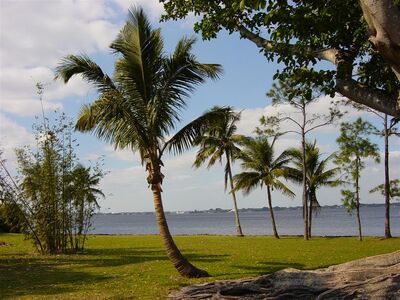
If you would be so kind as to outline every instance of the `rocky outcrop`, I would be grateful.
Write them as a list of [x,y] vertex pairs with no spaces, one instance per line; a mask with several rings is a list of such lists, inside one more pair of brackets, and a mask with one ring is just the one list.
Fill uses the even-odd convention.
[[169,299],[386,299],[400,299],[400,250],[393,253],[365,258],[321,269],[310,271],[303,271],[295,269],[286,269],[270,274],[251,279],[227,280],[189,286],[169,295]]

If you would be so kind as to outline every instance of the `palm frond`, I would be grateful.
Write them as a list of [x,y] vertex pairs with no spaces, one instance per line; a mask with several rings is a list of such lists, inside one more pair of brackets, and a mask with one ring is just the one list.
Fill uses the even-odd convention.
[[[154,113],[154,118],[153,122],[155,127],[159,127],[162,124],[168,124],[169,120],[179,121],[180,117],[179,113],[185,106],[185,100],[195,88],[198,85],[204,82],[207,78],[216,79],[222,70],[219,65],[210,65],[202,64],[197,61],[196,57],[191,54],[191,49],[196,40],[191,38],[182,38],[178,43],[173,54],[169,57],[165,58],[162,63],[162,70],[158,75],[158,81],[160,86],[157,98],[157,105],[153,105]],[[172,122],[168,128],[164,128],[165,133],[168,134],[170,129],[175,129]]]
[[74,56],[76,55],[69,55],[62,59],[60,64],[56,67],[55,74],[55,79],[62,79],[66,83],[74,76],[80,74],[84,79],[98,88],[99,92],[104,92],[116,89],[115,85],[110,77],[102,71],[102,69],[86,55]]
[[290,190],[285,184],[278,179],[275,179],[271,185],[276,189],[280,191],[284,194],[291,198],[293,198],[295,197],[295,193]]
[[262,179],[260,178],[260,174],[256,172],[242,172],[238,174],[237,174],[233,177],[234,183],[234,188],[232,191],[242,190],[243,194],[246,195],[250,194],[257,187],[262,185]]
[[212,110],[205,113],[185,126],[166,142],[164,149],[175,154],[179,154],[195,145],[195,143],[206,131],[208,127],[218,121],[222,117],[226,114],[226,108],[223,107],[217,110]]
[[321,212],[321,207],[317,199],[316,195],[316,191],[317,190],[313,189],[309,191],[309,198],[310,204],[312,207],[314,214],[317,215]]
[[195,160],[193,164],[194,167],[198,168],[209,158],[216,152],[216,145],[210,145],[207,147],[201,147],[197,152]]
[[229,172],[231,172],[230,166],[231,165],[227,163],[229,162],[227,162],[224,169],[224,191],[226,191],[228,186]]
[[100,139],[112,144],[117,148],[124,148],[128,146],[133,150],[148,148],[150,143],[148,137],[142,124],[139,123],[132,111],[127,111],[124,99],[110,95],[107,97],[103,96],[90,105],[86,105],[81,108],[75,127],[77,130],[84,131],[91,131]]

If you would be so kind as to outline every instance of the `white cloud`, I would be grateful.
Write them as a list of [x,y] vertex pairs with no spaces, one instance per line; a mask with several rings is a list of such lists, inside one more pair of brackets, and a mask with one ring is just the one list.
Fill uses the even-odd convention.
[[106,49],[107,45],[115,35],[118,28],[106,19],[113,15],[112,11],[106,6],[104,1],[90,1],[80,0],[70,1],[66,0],[54,1],[41,1],[37,0],[27,1],[6,1],[1,1],[1,27],[3,28],[1,36],[1,62],[2,66],[12,65],[22,67],[27,67],[41,63],[47,65],[52,65],[58,62],[61,57],[69,53],[90,52]]
[[73,77],[67,85],[59,81],[53,81],[54,75],[50,68],[41,66],[31,68],[9,67],[2,68],[0,74],[0,89],[1,101],[0,110],[22,116],[31,116],[38,115],[41,111],[40,101],[37,92],[36,83],[40,82],[44,84],[43,105],[45,111],[48,111],[62,108],[61,100],[67,97],[76,96],[83,96],[89,94],[89,85],[84,82],[79,76]]
[[54,75],[52,71],[63,56],[69,54],[92,53],[106,50],[118,30],[117,25],[112,22],[111,18],[117,15],[106,5],[106,1],[69,0],[51,1],[42,0],[22,1],[11,1],[5,0],[0,2],[0,19],[1,25],[0,46],[0,80],[1,110],[21,116],[31,116],[37,114],[39,109],[35,86],[36,82],[49,83],[45,88],[45,109],[53,109],[62,107],[61,102],[54,102],[69,96],[81,96],[88,93],[89,87],[79,78],[73,78],[67,86],[59,82],[53,83]]
[[19,147],[26,146],[31,146],[34,142],[34,138],[32,134],[28,132],[25,128],[19,125],[15,122],[3,114],[0,113],[0,141],[1,139],[0,147],[3,151],[3,158],[7,160],[7,164],[10,168],[10,170],[15,169],[16,163],[16,159],[14,149]]
[[[39,99],[20,99],[12,100],[6,99],[1,101],[0,110],[6,112],[15,114],[21,116],[37,116],[41,114],[41,105]],[[43,101],[43,105],[46,110],[55,110],[62,109],[62,104],[58,102],[53,102]]]
[[112,146],[111,145],[107,145],[104,149],[109,157],[123,161],[128,161],[133,163],[140,164],[140,158],[138,153],[136,151],[135,153],[128,149],[116,149]]
[[151,17],[157,21],[161,15],[164,11],[163,6],[158,0],[114,0],[117,5],[126,12],[132,5],[141,6],[149,15]]

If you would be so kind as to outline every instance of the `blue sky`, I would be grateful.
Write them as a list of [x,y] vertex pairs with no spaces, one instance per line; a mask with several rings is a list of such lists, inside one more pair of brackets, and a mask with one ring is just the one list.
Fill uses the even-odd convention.
[[[82,104],[93,100],[96,96],[88,85],[78,78],[73,79],[68,85],[52,81],[54,68],[63,56],[85,52],[111,75],[114,58],[107,47],[124,23],[128,7],[133,4],[142,5],[150,17],[155,27],[161,27],[167,51],[172,49],[180,37],[195,35],[192,29],[194,16],[182,21],[157,24],[163,9],[156,0],[129,1],[125,0],[104,1],[96,0],[68,1],[64,0],[1,0],[0,5],[0,102],[0,124],[1,144],[11,170],[16,166],[13,148],[33,143],[31,128],[35,116],[40,114],[40,103],[35,93],[35,83],[39,81],[45,83],[44,103],[47,115],[51,118],[53,109],[64,110],[70,118],[75,118]],[[183,123],[188,122],[214,105],[230,105],[243,111],[239,132],[245,134],[251,134],[261,116],[281,112],[294,113],[287,106],[271,107],[270,101],[265,95],[272,83],[272,77],[278,65],[268,63],[253,44],[245,40],[241,40],[237,34],[229,35],[223,31],[216,40],[202,41],[199,36],[194,51],[201,62],[218,63],[224,67],[224,73],[219,81],[210,81],[199,87],[188,101],[188,108],[183,114]],[[112,147],[87,134],[76,134],[81,146],[79,151],[82,162],[105,155],[105,167],[110,173],[103,179],[102,187],[108,197],[101,202],[102,211],[152,211],[151,194],[147,187],[145,173],[136,155],[128,151],[114,151]],[[166,157],[165,162],[164,205],[167,210],[183,210],[231,207],[231,200],[223,191],[223,169],[218,166],[210,170],[203,168],[195,170],[191,167],[195,153],[195,149],[179,157]],[[370,195],[367,191],[374,185],[383,181],[382,166],[368,162],[362,181],[362,203],[375,203],[384,201],[377,195]],[[329,154],[337,148],[335,144],[338,127],[329,127],[316,132],[311,138],[318,138],[319,145],[323,152]],[[239,194],[239,207],[266,207],[266,191],[258,190],[246,198]],[[340,204],[340,194],[338,189],[327,189],[319,191],[321,205]],[[399,139],[392,138],[392,178],[400,177],[398,165],[400,161]],[[298,195],[293,201],[275,193],[273,203],[278,206],[296,206],[301,204],[299,187],[292,186]],[[277,147],[278,153],[286,147],[299,145],[298,137],[292,135],[283,137]],[[327,111],[330,99],[322,98],[312,108],[312,112]],[[350,109],[343,120],[351,120],[361,115],[374,121],[370,115]],[[236,164],[235,171],[240,171]]]

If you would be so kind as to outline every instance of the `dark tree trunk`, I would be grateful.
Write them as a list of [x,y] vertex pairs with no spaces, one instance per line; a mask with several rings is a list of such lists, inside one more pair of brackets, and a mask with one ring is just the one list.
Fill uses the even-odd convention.
[[307,180],[306,176],[307,172],[306,167],[306,148],[305,150],[306,145],[304,128],[306,120],[305,110],[303,108],[303,117],[302,138],[302,159],[303,171],[302,182],[303,192],[302,196],[303,208],[304,232],[304,239],[307,240],[309,239],[308,216],[308,201],[307,184]]
[[274,237],[279,239],[279,237],[276,226],[273,210],[272,203],[272,199],[271,195],[270,186],[267,186],[268,204],[271,218],[272,226]]
[[360,207],[359,184],[359,158],[357,158],[357,163],[356,167],[357,171],[356,182],[356,213],[358,225],[359,239],[361,242],[362,240],[362,231],[360,213]]
[[236,230],[236,235],[242,238],[243,234],[240,222],[238,209],[237,206],[237,202],[235,192],[232,191],[234,187],[233,184],[233,178],[232,174],[231,167],[230,159],[228,154],[226,154],[227,161],[228,167],[228,174],[230,182],[231,191],[233,203],[233,208],[235,220]]
[[308,233],[310,239],[311,237],[312,221],[313,205],[313,199],[311,193],[310,193],[308,197],[309,197],[309,221],[308,226],[309,230]]
[[161,193],[161,188],[159,184],[152,184],[151,191],[152,189],[156,219],[164,246],[165,246],[167,255],[170,260],[179,273],[183,276],[193,278],[206,277],[210,275],[205,271],[197,268],[190,263],[181,253],[175,243],[169,231],[168,225],[166,219],[163,207]]
[[384,123],[384,164],[385,180],[384,184],[385,206],[385,238],[390,238],[392,237],[390,227],[390,189],[389,166],[389,135],[388,122],[388,118],[387,114],[385,114]]

